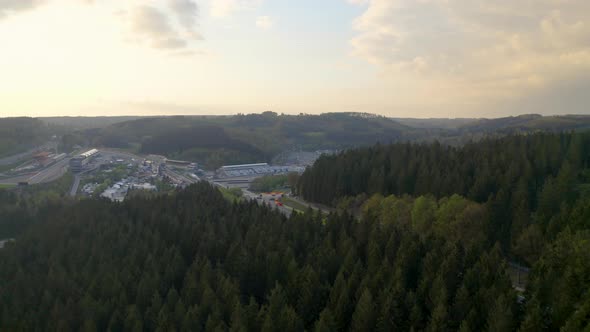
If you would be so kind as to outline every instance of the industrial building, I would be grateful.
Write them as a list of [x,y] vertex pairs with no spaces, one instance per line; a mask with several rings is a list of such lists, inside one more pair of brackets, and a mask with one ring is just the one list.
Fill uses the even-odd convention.
[[218,176],[224,177],[245,176],[259,173],[263,169],[269,167],[268,163],[257,163],[255,164],[232,165],[222,166],[218,171]]
[[96,149],[92,149],[88,151],[83,153],[76,156],[71,159],[69,164],[70,168],[73,172],[79,172],[84,170],[86,165],[95,157],[98,155],[99,151]]
[[47,167],[52,164],[65,158],[67,154],[63,153],[59,154],[55,154],[51,152],[46,151],[42,151],[33,155],[33,157],[37,163],[40,167]]
[[297,166],[271,166],[266,163],[258,163],[256,164],[233,165],[227,166],[223,166],[218,170],[217,175],[222,178],[229,177],[254,176],[260,176],[278,174],[283,174],[291,172],[295,172],[302,173],[305,168]]
[[222,166],[221,169],[223,171],[236,171],[240,170],[253,169],[263,167],[269,167],[268,163],[256,163],[254,164],[232,165]]

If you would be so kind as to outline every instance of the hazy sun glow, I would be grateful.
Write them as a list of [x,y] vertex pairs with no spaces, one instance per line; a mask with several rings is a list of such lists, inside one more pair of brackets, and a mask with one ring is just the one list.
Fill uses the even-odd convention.
[[533,112],[549,114],[588,113],[590,76],[590,2],[583,0],[496,1],[476,0],[198,0],[0,0],[0,116],[171,114],[222,114],[271,110],[287,113],[349,111],[369,112],[395,116],[430,117],[495,116]]

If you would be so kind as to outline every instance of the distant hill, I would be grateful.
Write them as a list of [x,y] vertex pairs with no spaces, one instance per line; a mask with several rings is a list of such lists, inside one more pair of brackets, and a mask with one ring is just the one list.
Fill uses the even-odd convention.
[[332,113],[317,115],[280,115],[270,112],[260,114],[225,116],[179,116],[155,118],[145,118],[117,123],[103,128],[86,130],[85,135],[96,145],[124,148],[134,147],[139,151],[147,153],[160,153],[171,157],[201,161],[211,167],[216,167],[224,163],[266,161],[270,160],[272,156],[289,149],[297,150],[342,149],[379,143],[389,143],[404,139],[415,130],[385,117],[354,113]]
[[34,146],[42,144],[48,140],[52,133],[52,130],[44,123],[38,119],[25,117],[21,117],[17,118],[0,118],[0,157],[24,151]]
[[104,127],[118,123],[128,121],[136,120],[142,118],[146,118],[139,116],[124,116],[102,117],[72,117],[67,116],[63,117],[43,117],[38,119],[48,124],[66,127],[72,129],[80,129],[99,128]]
[[590,115],[573,115],[551,116],[544,116],[537,114],[527,114],[523,115],[490,119],[482,118],[431,118],[427,119],[407,118],[391,118],[394,120],[406,126],[418,129],[443,129],[452,131],[467,132],[526,131],[544,130],[557,131],[562,131],[578,129],[590,128]]
[[293,150],[343,149],[402,141],[427,142],[437,140],[443,144],[458,145],[488,137],[521,132],[550,131],[570,131],[576,129],[590,128],[590,116],[554,116],[526,115],[494,119],[395,119],[363,113],[329,113],[318,115],[279,115],[273,112],[267,112],[260,114],[225,116],[189,116],[149,117],[120,121],[108,118],[96,120],[96,124],[113,121],[111,125],[83,130],[83,135],[94,145],[134,149],[139,152],[164,154],[170,157],[198,161],[212,168],[227,163],[270,161],[272,157],[284,151]]
[[484,131],[488,132],[493,131],[523,131],[540,130],[561,131],[590,128],[590,116],[580,115],[548,116],[543,116],[535,114],[524,115],[494,119],[479,119],[458,128],[463,131]]
[[62,149],[70,152],[76,145],[112,147],[130,149],[137,152],[162,154],[175,158],[198,161],[208,167],[215,168],[222,164],[268,161],[280,153],[287,151],[335,149],[339,150],[372,145],[378,143],[384,144],[401,141],[424,142],[438,141],[444,144],[458,146],[484,138],[524,132],[548,131],[557,132],[590,128],[590,116],[577,115],[545,116],[534,114],[492,119],[433,119],[391,118],[364,113],[328,113],[317,115],[280,115],[273,112],[266,112],[261,114],[240,114],[232,116],[106,117],[74,117],[22,118],[0,119],[0,155],[13,153],[45,140],[50,135],[56,134],[61,137]]
[[517,116],[489,119],[484,118],[476,119],[463,118],[451,119],[444,118],[416,119],[393,118],[398,122],[414,129],[411,133],[407,135],[409,141],[428,142],[435,140],[448,145],[459,146],[471,141],[478,141],[484,138],[499,137],[512,134],[537,132],[541,131],[554,132],[565,132],[590,129],[590,116],[582,115],[544,116],[536,114],[526,114]]
[[392,118],[392,120],[412,128],[427,129],[457,129],[460,127],[476,121],[476,119],[470,118],[428,118],[424,119],[416,118]]

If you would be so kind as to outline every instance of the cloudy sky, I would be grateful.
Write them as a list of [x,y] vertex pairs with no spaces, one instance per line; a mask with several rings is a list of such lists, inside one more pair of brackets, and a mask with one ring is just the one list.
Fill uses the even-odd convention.
[[590,114],[590,1],[584,0],[0,0],[0,116],[172,114],[226,114],[272,110],[281,113],[356,111],[403,117],[493,117],[529,113],[556,114]]

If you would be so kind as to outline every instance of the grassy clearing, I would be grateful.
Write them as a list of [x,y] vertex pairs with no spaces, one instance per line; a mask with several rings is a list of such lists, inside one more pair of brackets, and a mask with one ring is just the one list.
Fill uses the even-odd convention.
[[11,170],[23,164],[26,160],[27,159],[22,159],[24,160],[20,160],[12,164],[6,165],[0,165],[0,172],[6,172]]
[[308,208],[308,207],[288,197],[284,196],[283,197],[281,200],[282,203],[287,206],[290,207],[299,212],[305,212]]
[[15,187],[15,185],[13,184],[0,184],[0,189],[10,189]]
[[225,199],[226,199],[232,202],[240,200],[242,197],[242,190],[239,188],[231,188],[229,189],[221,187],[218,187]]

